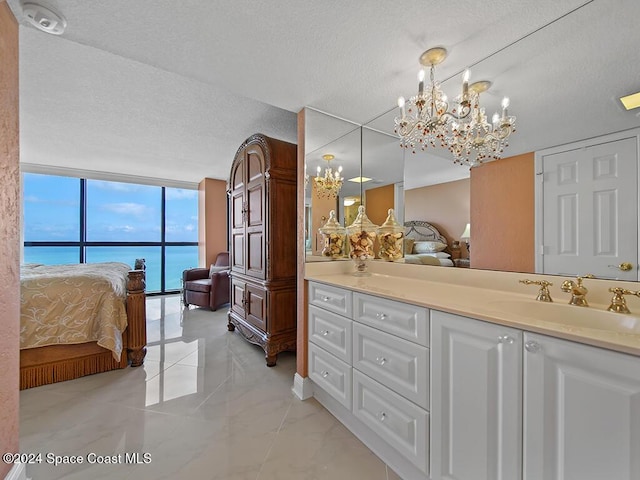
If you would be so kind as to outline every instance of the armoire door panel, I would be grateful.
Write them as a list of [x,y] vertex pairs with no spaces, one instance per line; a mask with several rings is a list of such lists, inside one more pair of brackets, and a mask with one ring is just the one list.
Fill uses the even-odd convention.
[[245,309],[244,306],[245,290],[245,286],[244,282],[239,282],[232,279],[231,286],[231,310],[241,316],[244,316]]
[[247,221],[246,223],[248,227],[254,227],[263,226],[264,222],[263,186],[262,184],[252,185],[252,186],[247,195]]
[[264,254],[264,239],[262,229],[254,232],[251,231],[247,232],[247,245],[246,249],[247,257],[246,273],[254,277],[263,278],[265,273]]
[[262,181],[264,174],[265,167],[264,166],[264,157],[261,149],[251,146],[247,148],[246,158],[247,172],[247,182],[252,183],[257,180]]
[[267,332],[266,317],[265,312],[267,303],[266,296],[267,292],[262,288],[247,284],[246,289],[247,302],[246,305],[246,318],[251,324],[263,332]]
[[233,254],[230,256],[231,260],[231,265],[232,269],[239,271],[244,271],[245,267],[244,248],[244,231],[241,230],[239,233],[232,232],[232,236],[231,240],[232,250]]

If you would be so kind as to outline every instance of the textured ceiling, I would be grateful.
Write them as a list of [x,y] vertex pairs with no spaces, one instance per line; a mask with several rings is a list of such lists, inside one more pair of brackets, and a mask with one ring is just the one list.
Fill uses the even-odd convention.
[[[248,135],[259,132],[296,142],[296,112],[306,105],[364,124],[392,108],[398,95],[410,96],[415,90],[419,55],[427,48],[441,44],[449,49],[449,57],[435,72],[442,81],[458,75],[467,66],[472,66],[472,80],[488,79],[495,83],[484,99],[491,113],[503,95],[510,95],[519,126],[509,148],[510,155],[640,125],[640,119],[632,112],[622,112],[616,98],[640,89],[638,82],[639,2],[635,0],[565,0],[433,1],[352,2],[283,0],[184,1],[152,0],[42,0],[43,4],[63,14],[68,22],[67,31],[58,38],[25,26],[21,27],[21,134],[23,162],[195,182],[205,177],[226,178],[235,150]],[[394,112],[373,121],[377,129],[388,130],[393,123]],[[8,0],[17,17],[21,17],[19,0]],[[459,77],[444,82],[446,89],[456,85]]]

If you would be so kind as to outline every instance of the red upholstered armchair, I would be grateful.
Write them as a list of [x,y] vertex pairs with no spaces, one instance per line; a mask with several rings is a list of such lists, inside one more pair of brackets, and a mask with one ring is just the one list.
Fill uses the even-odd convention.
[[209,268],[196,268],[183,271],[183,300],[185,306],[194,305],[204,307],[208,307],[214,310],[223,305],[229,303],[230,294],[229,277],[229,252],[222,252],[217,255],[215,263]]

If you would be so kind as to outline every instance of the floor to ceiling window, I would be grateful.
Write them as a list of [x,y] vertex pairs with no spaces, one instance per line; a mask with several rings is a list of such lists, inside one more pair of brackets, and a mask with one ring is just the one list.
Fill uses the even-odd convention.
[[164,293],[180,289],[182,270],[198,265],[198,241],[197,220],[198,199],[197,190],[29,173],[23,173],[23,199],[24,263],[60,264],[65,263],[119,261],[133,266],[136,259],[145,258],[148,292]]

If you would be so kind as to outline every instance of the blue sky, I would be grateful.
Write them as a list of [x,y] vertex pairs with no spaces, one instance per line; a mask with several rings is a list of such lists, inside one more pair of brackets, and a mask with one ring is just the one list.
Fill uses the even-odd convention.
[[[87,180],[87,241],[160,241],[161,187],[94,180]],[[24,173],[24,241],[79,241],[80,179],[74,178]],[[197,241],[197,190],[166,188],[166,241]]]

